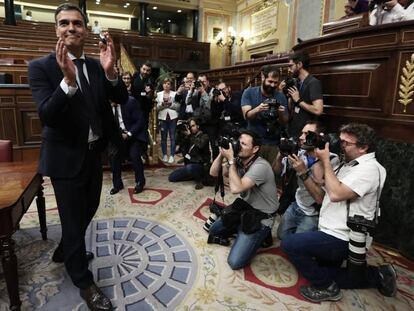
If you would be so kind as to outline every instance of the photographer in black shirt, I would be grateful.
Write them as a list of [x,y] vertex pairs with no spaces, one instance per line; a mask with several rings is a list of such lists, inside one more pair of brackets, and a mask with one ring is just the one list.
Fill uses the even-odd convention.
[[180,150],[184,158],[184,167],[178,168],[171,173],[168,178],[170,182],[175,182],[193,180],[196,182],[195,189],[198,190],[203,188],[202,182],[208,173],[210,166],[210,158],[211,156],[209,146],[209,137],[200,130],[200,125],[198,120],[194,118],[190,118],[189,123],[185,122],[177,124],[177,143],[180,147]]
[[224,132],[228,132],[234,128],[239,128],[245,126],[245,121],[242,115],[241,106],[241,91],[232,93],[230,86],[227,86],[225,82],[220,82],[213,91],[213,98],[211,104],[211,112],[212,116],[210,121],[211,131],[210,132],[213,138],[212,150],[213,154],[213,159],[217,157],[219,152],[217,141],[219,135]]
[[281,89],[287,87],[286,92],[289,98],[289,111],[290,119],[288,127],[289,135],[295,137],[300,137],[302,129],[308,120],[314,120],[323,113],[323,99],[321,82],[308,72],[309,64],[309,56],[307,52],[302,51],[300,52],[296,52],[289,57],[289,70],[296,81],[294,84],[286,85],[287,79],[280,84]]

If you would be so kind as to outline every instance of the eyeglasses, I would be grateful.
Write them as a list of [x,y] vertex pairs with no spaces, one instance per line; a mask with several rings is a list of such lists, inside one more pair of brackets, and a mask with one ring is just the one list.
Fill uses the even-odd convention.
[[347,147],[349,146],[356,145],[359,143],[355,143],[343,140],[340,140],[341,145],[343,145]]

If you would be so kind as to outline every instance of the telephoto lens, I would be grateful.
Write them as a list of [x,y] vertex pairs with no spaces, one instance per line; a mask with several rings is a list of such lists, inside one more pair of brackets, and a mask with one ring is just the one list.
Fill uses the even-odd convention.
[[206,221],[203,227],[203,229],[207,232],[209,232],[210,228],[215,221],[217,220],[218,216],[216,214],[212,213]]
[[349,247],[347,265],[348,272],[356,276],[362,276],[366,267],[366,234],[364,233],[354,231],[350,229],[349,238]]

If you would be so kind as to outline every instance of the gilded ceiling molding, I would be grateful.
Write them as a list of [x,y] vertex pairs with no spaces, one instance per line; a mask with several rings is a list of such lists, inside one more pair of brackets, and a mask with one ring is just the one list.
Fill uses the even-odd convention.
[[399,93],[400,99],[397,101],[400,103],[404,106],[404,108],[403,112],[406,113],[407,111],[407,106],[412,102],[414,93],[414,52],[411,56],[411,57],[410,61],[407,60],[405,65],[402,69],[403,74],[400,77],[401,82],[399,86]]

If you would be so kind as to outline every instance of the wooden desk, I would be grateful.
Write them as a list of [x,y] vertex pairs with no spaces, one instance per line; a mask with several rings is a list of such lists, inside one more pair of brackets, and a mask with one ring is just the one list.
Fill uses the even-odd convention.
[[21,302],[19,298],[17,264],[17,258],[14,251],[14,242],[11,237],[18,228],[20,220],[31,204],[35,196],[37,196],[36,200],[42,237],[44,241],[47,239],[47,235],[45,205],[42,186],[43,180],[42,176],[37,173],[37,162],[5,162],[0,164],[0,253],[10,301],[10,306],[11,310],[20,310]]

